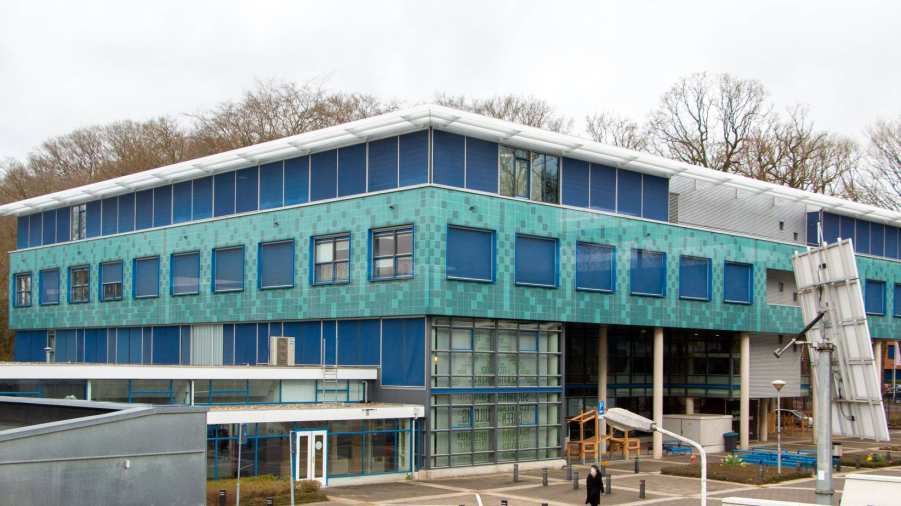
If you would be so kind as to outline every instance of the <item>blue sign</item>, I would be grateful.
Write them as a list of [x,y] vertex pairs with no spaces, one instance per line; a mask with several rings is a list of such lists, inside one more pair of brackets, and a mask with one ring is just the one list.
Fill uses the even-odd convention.
[[604,416],[605,414],[605,410],[606,404],[605,400],[599,400],[598,403],[597,408],[597,412],[598,416]]

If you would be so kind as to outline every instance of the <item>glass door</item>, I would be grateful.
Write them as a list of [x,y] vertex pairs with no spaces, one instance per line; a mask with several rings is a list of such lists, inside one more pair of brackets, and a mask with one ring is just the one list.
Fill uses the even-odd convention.
[[295,433],[296,437],[295,451],[296,455],[296,463],[295,476],[297,480],[317,480],[322,486],[326,486],[327,452],[327,431],[300,431]]

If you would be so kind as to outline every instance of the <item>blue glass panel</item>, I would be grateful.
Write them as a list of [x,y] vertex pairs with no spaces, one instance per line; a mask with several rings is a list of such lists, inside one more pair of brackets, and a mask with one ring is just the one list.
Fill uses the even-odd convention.
[[294,240],[261,244],[259,248],[259,288],[265,288],[294,287]]
[[266,164],[260,166],[260,209],[269,209],[284,206],[284,163],[280,161]]
[[179,327],[175,326],[169,326],[165,327],[153,327],[153,333],[152,364],[169,364],[174,365],[179,363]]
[[517,235],[515,250],[515,283],[522,284],[555,287],[557,286],[557,239]]
[[107,333],[106,329],[85,329],[84,334],[84,361],[88,363],[107,363]]
[[308,202],[309,198],[309,158],[305,156],[285,161],[285,205],[293,205]]
[[235,342],[234,349],[236,365],[257,364],[257,325],[253,323],[249,324],[239,324],[235,325]]
[[490,231],[456,227],[448,227],[447,233],[446,274],[448,278],[493,281],[494,259],[494,232]]
[[578,242],[576,249],[576,287],[580,289],[606,291],[613,291],[615,281],[615,250],[612,246],[582,242]]
[[168,185],[154,189],[154,226],[156,227],[168,225],[172,223],[172,185]]
[[854,243],[856,253],[869,253],[870,249],[870,223],[863,220],[855,220],[855,239]]
[[135,204],[136,208],[135,215],[135,230],[141,230],[153,227],[153,189],[137,192],[135,195]]
[[[42,213],[37,213],[29,216],[29,247],[41,246],[42,242],[43,233],[42,226]],[[98,234],[99,236],[99,214],[98,212],[97,225]],[[99,212],[99,204],[98,206],[98,210]]]
[[607,211],[616,211],[616,169],[612,167],[591,163],[591,183],[590,208]]
[[428,183],[428,131],[424,130],[422,131],[399,136],[399,184],[401,187],[411,185]]
[[330,365],[336,364],[337,355],[336,322],[333,320],[322,321],[322,333],[325,346],[324,355],[324,363]]
[[867,279],[865,283],[865,292],[864,296],[865,308],[867,314],[876,315],[885,315],[885,282],[876,280]]
[[39,287],[40,291],[39,300],[40,304],[58,304],[60,301],[60,273],[59,269],[53,269],[51,270],[42,270],[39,274]]
[[135,229],[135,194],[133,193],[123,195],[119,196],[118,209],[118,233],[129,232]]
[[173,223],[182,223],[192,220],[192,203],[193,199],[192,190],[192,181],[185,181],[174,185],[173,186]]
[[192,220],[198,220],[212,217],[213,195],[213,176],[193,180],[193,187]]
[[666,296],[666,254],[661,252],[633,249],[632,252],[630,274],[630,290],[633,295]]
[[29,247],[28,237],[29,227],[29,216],[18,216],[17,219],[17,224],[16,247],[21,249]]
[[47,211],[42,214],[42,241],[44,245],[56,243],[55,235],[56,233],[56,215],[55,211]]
[[642,213],[643,217],[662,221],[668,221],[668,209],[669,197],[668,186],[669,180],[665,178],[644,174],[642,177],[643,181],[642,206]]
[[118,329],[108,329],[112,333],[109,337],[115,339],[114,358],[114,363],[123,364],[128,363],[130,354],[129,355],[130,341],[130,332],[128,328],[122,328]]
[[624,214],[637,216],[641,216],[642,196],[642,174],[625,170],[617,170],[617,212]]
[[56,238],[57,242],[65,242],[71,240],[71,231],[70,229],[71,225],[70,221],[71,209],[70,207],[65,207],[56,210]]
[[214,216],[223,216],[235,213],[235,175],[234,171],[214,176]]
[[[100,200],[88,202],[86,205],[86,237],[97,237],[101,235],[101,205]],[[32,233],[31,237],[32,245],[34,245],[34,237]],[[32,219],[32,227],[31,231],[34,232],[34,224]],[[37,241],[41,241],[39,237]]]
[[309,322],[290,322],[285,324],[285,335],[295,337],[295,363],[299,365],[318,365],[322,363],[321,352],[321,324],[318,320]]
[[191,361],[191,326],[180,326],[180,358],[179,363],[183,365],[188,365]]
[[135,259],[134,264],[134,276],[133,283],[134,297],[138,298],[143,297],[155,297],[159,295],[159,284],[160,264],[159,257],[150,257],[146,258]]
[[855,234],[855,222],[854,218],[843,216],[841,216],[840,227],[840,237],[843,239],[851,239],[856,241]]
[[466,188],[493,193],[498,193],[498,145],[493,142],[489,142],[469,137],[466,141]]
[[171,257],[171,293],[175,295],[192,294],[199,293],[199,276],[200,264],[199,253],[192,253],[176,254]]
[[253,211],[258,209],[258,167],[250,167],[236,172],[236,212],[239,213]]
[[680,256],[679,285],[679,298],[702,300],[710,300],[710,291],[711,285],[710,281],[711,265],[711,260],[708,258],[685,256]]
[[807,212],[806,226],[807,244],[810,245],[816,246],[818,238],[817,230],[819,221],[821,216],[821,211]]
[[870,254],[880,256],[885,256],[885,226],[879,223],[870,223]]
[[311,155],[311,181],[310,200],[312,201],[335,198],[337,190],[337,150],[332,150]]
[[266,323],[258,324],[257,353],[257,363],[265,364],[269,362],[269,337],[270,335],[269,330],[270,325]]
[[752,265],[748,264],[730,262],[726,262],[724,266],[724,302],[751,304],[753,299],[753,279],[752,275],[753,271]]
[[894,286],[893,301],[894,299],[894,308],[893,315],[896,317],[901,317],[901,283],[896,283]]
[[223,365],[235,365],[235,326],[232,324],[225,324],[223,327]]
[[839,216],[831,213],[824,213],[822,214],[823,224],[823,238],[828,243],[835,243],[838,239],[840,235],[840,230],[841,220]]
[[562,193],[564,205],[583,207],[589,207],[589,189],[590,177],[589,164],[583,161],[567,158],[563,158],[563,173],[562,182],[563,186]]
[[368,172],[368,191],[372,192],[395,188],[398,186],[398,137],[392,137],[386,139],[370,142],[368,158],[369,163]]
[[434,131],[433,177],[434,183],[463,188],[465,180],[465,136],[439,131]]
[[366,192],[366,144],[358,144],[352,146],[341,148],[338,154],[338,195],[343,196],[354,195]]
[[54,352],[54,361],[59,363],[74,362],[77,360],[77,346],[76,342],[77,334],[76,330],[61,330],[56,331],[56,344]]
[[101,200],[102,210],[101,216],[102,222],[101,231],[102,235],[109,235],[117,233],[118,227],[118,197],[113,197]]
[[895,227],[886,226],[885,241],[885,256],[887,257],[896,259],[900,257],[899,255],[901,246],[901,236],[899,236],[899,229]]
[[425,330],[424,319],[416,319],[385,319],[382,323],[382,376],[381,381],[382,385],[405,386],[425,386]]
[[219,249],[214,251],[213,263],[214,267],[214,291],[224,291],[243,290],[244,268],[244,250],[242,246],[237,248]]
[[380,352],[380,322],[377,318],[368,320],[342,320],[338,322],[338,364],[343,365],[378,365]]

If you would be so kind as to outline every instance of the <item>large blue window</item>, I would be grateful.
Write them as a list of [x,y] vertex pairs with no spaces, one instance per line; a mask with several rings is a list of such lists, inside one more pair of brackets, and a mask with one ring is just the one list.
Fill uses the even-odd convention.
[[192,215],[192,219],[197,220],[209,218],[213,215],[213,176],[193,180]]
[[122,299],[123,289],[123,263],[120,259],[116,261],[105,262],[100,264],[100,278],[99,282],[100,293],[99,297],[101,301],[114,301]]
[[439,131],[434,131],[433,178],[435,183],[449,186],[464,187],[465,179],[465,136]]
[[253,364],[257,363],[257,337],[258,331],[257,324],[239,324],[234,326],[234,362],[236,365]]
[[154,227],[164,226],[172,223],[172,185],[154,189]]
[[54,209],[53,211],[45,211],[42,215],[42,224],[43,230],[42,234],[43,238],[43,244],[52,244],[56,242],[56,213]]
[[901,238],[899,238],[899,231],[896,227],[886,226],[885,237],[885,256],[891,258],[901,258],[901,252],[899,249]]
[[886,306],[885,301],[886,283],[882,281],[870,279],[866,279],[865,284],[865,295],[864,300],[866,313],[870,315],[884,315]]
[[614,246],[583,242],[576,242],[576,290],[611,292],[615,291],[615,250]]
[[135,226],[135,193],[124,194],[118,197],[118,232],[122,233],[134,230]]
[[60,303],[60,272],[58,268],[40,270],[40,288],[39,303],[42,305],[54,305]]
[[235,175],[236,179],[236,205],[235,210],[237,213],[250,212],[258,209],[258,167],[251,167],[236,171]]
[[193,199],[192,192],[192,181],[186,181],[173,185],[173,223],[182,223],[192,220],[192,203]]
[[342,320],[338,321],[337,333],[338,337],[338,363],[342,365],[378,365],[380,357],[380,344],[381,322],[377,319],[368,319],[364,320]]
[[633,249],[631,258],[630,279],[630,293],[636,295],[662,297],[666,295],[666,253],[637,249]]
[[642,202],[642,215],[647,218],[663,221],[668,221],[668,202],[669,198],[668,189],[668,180],[665,178],[645,174],[641,176],[643,181]]
[[275,242],[261,243],[259,247],[258,271],[259,275],[259,289],[280,288],[289,288],[294,286],[294,240],[289,240]]
[[493,193],[498,193],[498,144],[469,137],[466,141],[466,187],[472,189]]
[[495,246],[494,231],[463,227],[449,226],[447,230],[446,276],[451,279],[494,282]]
[[535,286],[556,288],[558,284],[558,239],[517,234],[515,246],[515,283],[519,285]]
[[213,292],[219,292],[239,291],[244,289],[244,246],[236,246],[234,247],[220,248],[213,250]]
[[338,196],[346,196],[364,193],[366,189],[366,144],[358,144],[351,146],[339,149],[338,156]]
[[349,282],[350,244],[350,234],[337,234],[333,235],[312,238],[312,270],[311,277],[314,285],[345,283]]
[[711,259],[707,258],[690,256],[680,256],[679,285],[679,298],[684,299],[709,301],[711,298]]
[[32,287],[33,281],[31,272],[25,272],[15,274],[15,298],[14,303],[15,307],[28,307],[32,305]]
[[16,248],[19,249],[29,247],[28,236],[28,232],[30,219],[29,216],[19,216],[17,219]]
[[140,230],[150,228],[153,226],[153,211],[154,207],[153,190],[149,189],[135,193],[135,204],[136,208],[135,215],[135,229]]
[[133,294],[135,299],[144,298],[151,298],[159,296],[160,258],[156,256],[135,259],[133,269]]
[[169,327],[154,327],[152,330],[153,341],[152,354],[152,364],[160,364],[175,365],[179,363],[179,350],[180,344],[179,327],[175,326]]
[[590,179],[589,164],[583,161],[567,158],[563,158],[563,173],[562,204],[581,207],[589,207],[589,193]]
[[171,255],[170,261],[171,283],[170,291],[172,295],[190,295],[199,293],[200,281],[200,253],[194,252],[178,253]]
[[[29,247],[41,246],[42,242],[42,212],[29,216]],[[99,201],[97,205],[98,210],[96,222],[97,233],[94,235],[99,235]]]
[[311,201],[335,198],[337,194],[337,150],[332,150],[311,155],[310,196]]
[[870,223],[870,254],[880,256],[885,256],[885,226],[878,223]]
[[86,265],[81,266],[74,266],[69,268],[69,289],[68,302],[71,304],[86,303],[90,301],[90,268]]
[[640,216],[642,207],[642,174],[629,171],[619,170],[617,177],[617,212],[624,214],[636,216]]
[[[86,203],[86,236],[90,238],[100,236],[101,234],[101,202],[98,200]],[[35,246],[40,245],[41,239],[39,224],[37,230],[35,230],[35,214],[31,221],[30,242],[31,246]]]
[[726,261],[724,265],[724,301],[728,303],[749,304],[753,303],[753,267],[751,264]]
[[309,157],[305,156],[285,161],[285,205],[293,205],[307,202],[309,199]]
[[612,167],[592,163],[590,175],[591,179],[590,184],[590,208],[595,209],[602,210],[611,212],[616,210],[617,170]]
[[[77,226],[81,223],[77,221],[73,224],[71,220],[71,214],[72,208],[67,207],[63,208],[57,209],[56,214],[56,223],[57,227],[56,238],[57,242],[63,242],[71,240],[71,229],[73,225]],[[81,206],[75,206],[76,210]]]
[[893,296],[894,304],[894,308],[893,315],[896,317],[901,317],[901,283],[896,283],[894,286]]
[[870,223],[863,220],[855,220],[855,236],[854,238],[855,252],[867,254],[870,252]]
[[410,278],[414,276],[413,257],[413,226],[408,226],[398,227],[371,231],[370,242],[371,259],[370,268],[370,280],[380,280]]
[[234,214],[235,210],[235,172],[227,172],[229,173],[219,174],[214,177],[214,216],[220,216]]
[[428,144],[429,132],[425,130],[421,131],[399,136],[399,186],[404,186],[427,183],[428,181]]
[[109,235],[117,233],[118,227],[117,221],[118,211],[118,197],[113,197],[105,199],[101,200],[102,212],[102,225],[101,229],[102,235]]
[[374,192],[398,187],[398,138],[392,137],[386,139],[375,141],[369,143],[368,162],[368,191]]
[[[382,376],[381,381],[382,385],[405,386],[425,386],[425,362],[424,358],[425,336],[425,327],[423,319],[384,319],[382,323]],[[317,332],[316,339],[318,344],[319,336]]]
[[284,206],[284,162],[277,162],[266,164],[260,166],[260,209],[269,209]]

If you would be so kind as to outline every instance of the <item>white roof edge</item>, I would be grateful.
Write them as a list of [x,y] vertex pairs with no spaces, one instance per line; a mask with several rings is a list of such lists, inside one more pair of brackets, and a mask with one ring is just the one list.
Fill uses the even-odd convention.
[[371,419],[400,419],[421,418],[425,416],[424,406],[400,404],[396,405],[378,405],[356,404],[351,403],[340,407],[329,406],[317,407],[307,407],[295,409],[275,406],[271,409],[241,409],[240,407],[220,410],[208,410],[207,415],[207,425],[243,423],[262,423],[285,422],[354,420]]
[[[127,379],[138,380],[143,379],[166,380],[215,380],[224,379],[269,380],[325,380],[322,366],[290,366],[286,367],[274,366],[197,366],[73,364],[51,363],[53,364],[5,362],[0,364],[0,379],[19,379],[40,380],[63,379],[88,379],[95,380],[106,379],[123,380]],[[379,374],[376,367],[338,367],[336,371],[338,380],[376,380]]]
[[161,183],[172,183],[206,175],[212,175],[260,163],[294,157],[431,127],[502,143],[605,164],[663,177],[682,176],[760,193],[771,193],[776,197],[794,201],[838,214],[901,226],[901,213],[836,197],[801,190],[673,160],[650,154],[600,143],[576,136],[549,131],[434,104],[425,104],[322,129],[182,162],[0,206],[0,216],[29,214],[65,205],[72,205],[103,197],[145,189]]

